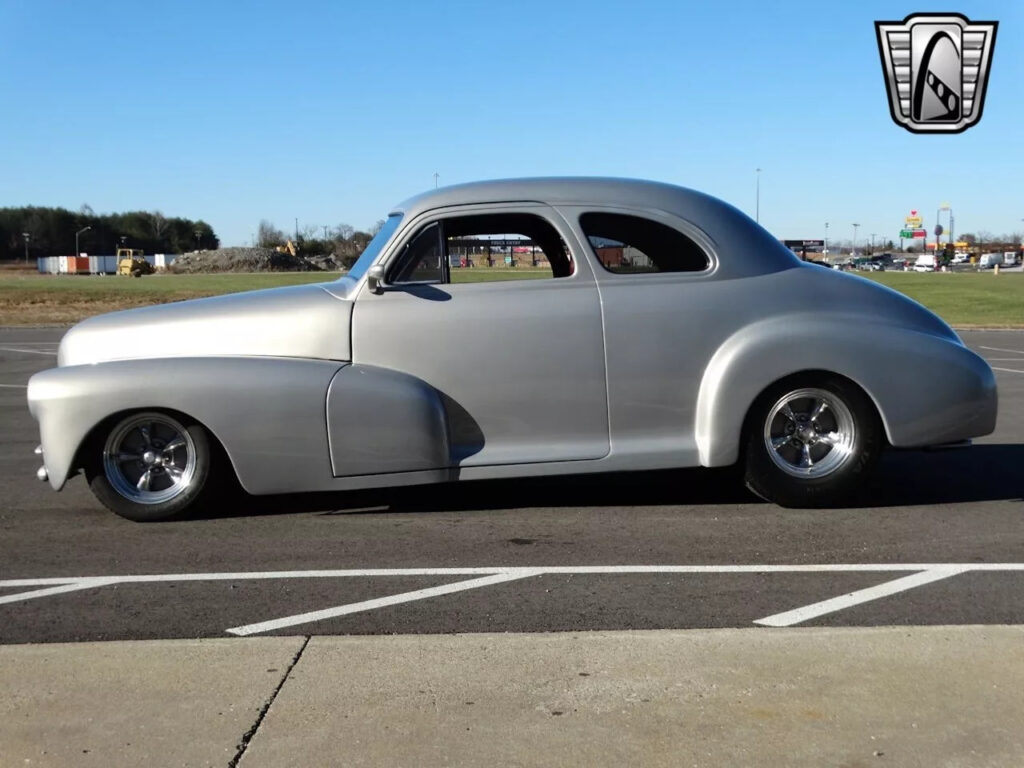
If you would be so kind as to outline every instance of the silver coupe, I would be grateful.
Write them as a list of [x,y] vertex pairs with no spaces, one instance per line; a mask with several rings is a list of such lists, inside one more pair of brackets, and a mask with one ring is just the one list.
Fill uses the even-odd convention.
[[101,502],[118,514],[137,521],[169,518],[214,498],[213,491],[228,477],[256,495],[560,474],[742,464],[747,487],[765,499],[791,506],[833,506],[858,488],[882,450],[959,442],[994,430],[998,400],[993,372],[940,318],[903,295],[861,278],[802,262],[762,227],[728,204],[694,190],[645,181],[565,178],[481,182],[431,191],[396,206],[354,267],[335,281],[160,305],[97,316],[72,327],[60,343],[57,367],[31,377],[28,407],[39,423],[44,466],[37,473],[57,491],[80,470]]

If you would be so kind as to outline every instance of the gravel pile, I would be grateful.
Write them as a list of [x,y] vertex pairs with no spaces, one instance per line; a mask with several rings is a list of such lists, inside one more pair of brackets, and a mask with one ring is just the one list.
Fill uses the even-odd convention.
[[318,264],[322,257],[317,257],[317,262],[301,256],[297,257],[287,253],[280,253],[271,248],[228,247],[219,249],[190,252],[180,255],[174,262],[168,271],[180,273],[252,272],[275,271],[321,271],[327,268]]

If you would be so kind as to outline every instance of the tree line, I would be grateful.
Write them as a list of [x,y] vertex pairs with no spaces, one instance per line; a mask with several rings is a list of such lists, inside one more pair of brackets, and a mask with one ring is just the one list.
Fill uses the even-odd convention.
[[108,214],[96,214],[85,204],[77,213],[64,209],[31,206],[0,208],[0,259],[25,258],[27,241],[29,257],[74,254],[77,234],[79,251],[94,254],[114,254],[117,248],[124,247],[143,250],[147,253],[181,253],[199,248],[207,249],[219,247],[219,240],[211,226],[206,221],[164,216],[160,211],[138,211]]

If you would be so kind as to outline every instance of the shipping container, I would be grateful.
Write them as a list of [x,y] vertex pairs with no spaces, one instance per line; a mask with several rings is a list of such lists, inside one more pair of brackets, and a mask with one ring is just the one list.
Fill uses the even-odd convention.
[[90,257],[90,272],[93,274],[116,274],[117,260],[115,256],[102,256]]
[[173,264],[177,257],[177,254],[155,254],[153,265],[157,271],[164,271]]

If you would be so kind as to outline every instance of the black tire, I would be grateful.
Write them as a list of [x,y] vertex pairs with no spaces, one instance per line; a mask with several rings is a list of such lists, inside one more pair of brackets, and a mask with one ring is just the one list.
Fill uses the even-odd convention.
[[138,522],[164,521],[197,509],[210,496],[214,485],[211,479],[213,452],[208,432],[199,424],[181,417],[155,411],[130,413],[115,422],[94,440],[86,464],[86,475],[91,489],[99,501],[119,516]]
[[139,269],[135,269],[131,271],[131,276],[138,278],[142,276],[142,271]]
[[788,507],[820,507],[837,505],[853,497],[872,468],[885,445],[884,431],[874,405],[862,390],[851,382],[838,376],[821,375],[792,377],[775,384],[759,397],[750,410],[745,428],[745,485],[763,499]]

